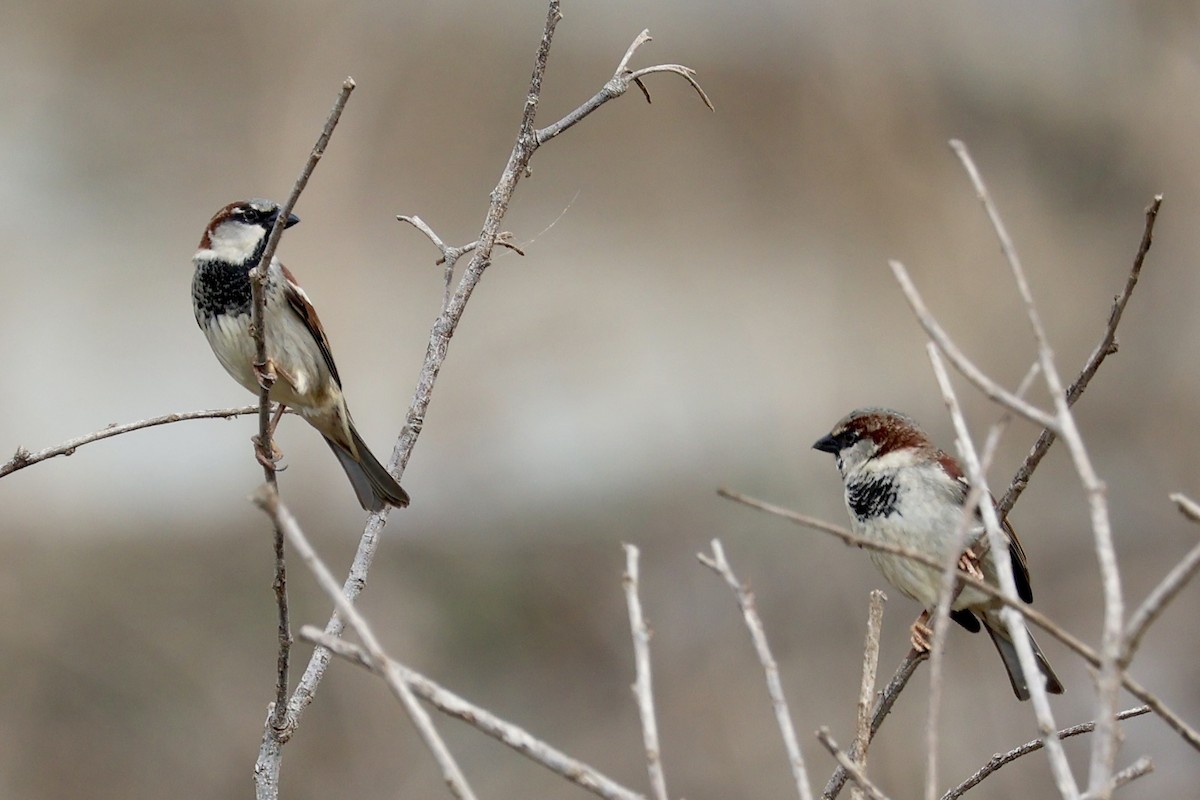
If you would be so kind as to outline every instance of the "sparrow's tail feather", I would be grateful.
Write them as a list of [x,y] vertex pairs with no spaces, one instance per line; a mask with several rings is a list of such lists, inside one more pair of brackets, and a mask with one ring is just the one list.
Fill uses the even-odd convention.
[[[998,620],[984,620],[985,627],[1002,659],[1015,694],[1020,701],[1029,700],[1030,693],[1022,672],[1016,648],[1007,631]],[[1037,643],[1030,633],[1029,640],[1036,661],[1045,681],[1046,691],[1052,694],[1062,694],[1064,688]]]
[[380,511],[387,505],[406,508],[411,500],[406,492],[375,457],[354,428],[350,426],[350,432],[357,454],[357,458],[331,438],[326,437],[327,442],[343,467],[364,510],[376,512]]

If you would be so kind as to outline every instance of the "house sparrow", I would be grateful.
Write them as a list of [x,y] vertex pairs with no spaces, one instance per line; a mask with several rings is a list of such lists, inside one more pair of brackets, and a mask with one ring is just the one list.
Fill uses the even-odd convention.
[[[943,562],[961,524],[969,487],[961,467],[953,457],[938,449],[910,417],[888,409],[868,408],[852,411],[812,447],[833,454],[845,488],[845,500],[854,532],[865,539],[902,546]],[[1001,657],[1016,695],[1021,701],[1030,698],[1014,644],[999,614],[1002,604],[967,585],[952,603],[950,617],[972,633],[986,628]],[[929,615],[936,606],[942,579],[940,571],[891,553],[870,550],[870,558],[894,587],[926,608],[913,627],[913,647],[920,652],[929,650]],[[1025,553],[1007,520],[1002,527],[1008,541],[1014,579],[1019,597],[1028,603],[1032,596]],[[986,551],[979,557],[968,551],[963,568],[998,586],[998,567],[994,552]],[[1049,693],[1063,693],[1063,687],[1031,635],[1029,640]],[[981,522],[967,532],[966,547],[987,543]]]
[[[348,410],[329,343],[312,303],[288,269],[275,257],[269,266],[265,288],[265,321],[268,368],[277,375],[269,399],[296,411],[324,436],[348,476],[363,509],[380,512],[386,504],[402,507],[409,505],[409,496],[370,451],[356,430]],[[250,271],[259,263],[272,227],[280,214],[280,207],[272,201],[257,199],[232,203],[219,210],[206,227],[193,261],[195,268],[192,290],[195,318],[221,364],[236,381],[256,395],[260,392],[254,341],[250,333],[252,306]],[[285,229],[300,221],[293,215],[287,216]]]

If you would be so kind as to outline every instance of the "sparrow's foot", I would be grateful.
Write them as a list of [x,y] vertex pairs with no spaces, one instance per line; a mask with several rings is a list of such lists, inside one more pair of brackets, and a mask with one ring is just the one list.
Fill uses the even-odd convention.
[[911,633],[911,643],[914,651],[921,654],[930,652],[933,635],[933,630],[928,626],[929,618],[929,613],[927,610],[922,612],[912,626]]
[[259,386],[264,389],[269,389],[275,382],[277,378],[275,367],[272,361],[269,359],[264,363],[257,362],[252,365],[255,376]]
[[977,580],[984,581],[984,575],[981,568],[980,557],[971,549],[967,549],[960,557],[958,564],[959,569],[966,573]]
[[271,452],[267,453],[262,441],[260,437],[256,435],[250,438],[254,445],[256,460],[265,468],[272,469],[276,471],[281,471],[285,468],[278,467],[278,462],[282,459],[283,455],[281,451],[276,447],[273,441],[271,443]]

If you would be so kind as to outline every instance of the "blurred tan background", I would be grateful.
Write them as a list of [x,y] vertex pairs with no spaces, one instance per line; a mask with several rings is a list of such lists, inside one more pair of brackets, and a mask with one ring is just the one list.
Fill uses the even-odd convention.
[[[1032,341],[991,230],[945,141],[962,137],[972,149],[1025,259],[1064,372],[1073,375],[1096,341],[1134,253],[1152,194],[1167,196],[1155,244],[1112,357],[1079,407],[1079,420],[1109,491],[1128,604],[1135,605],[1198,536],[1166,501],[1173,490],[1200,496],[1196,410],[1200,227],[1200,14],[1193,3],[996,4],[751,2],[568,3],[553,47],[539,123],[553,122],[598,89],[642,27],[656,36],[634,62],[691,64],[718,108],[710,114],[679,79],[651,77],[652,106],[631,92],[539,152],[505,222],[528,255],[502,254],[484,278],[459,330],[404,482],[415,503],[393,517],[362,603],[395,656],[637,789],[645,788],[619,542],[640,544],[668,787],[675,798],[780,797],[794,791],[759,669],[730,592],[693,558],[715,536],[756,592],[817,786],[832,767],[809,733],[823,723],[850,741],[868,591],[882,582],[862,553],[714,496],[722,484],[841,523],[846,520],[833,464],[809,445],[853,406],[886,404],[912,412],[949,449],[953,441],[916,325],[885,265],[902,259],[945,324],[986,369],[1013,386],[1033,359]],[[418,213],[451,243],[473,240],[511,144],[545,12],[543,2],[7,2],[0,27],[0,349],[4,363],[0,450],[39,449],[117,421],[251,401],[219,368],[191,317],[189,258],[211,213],[233,198],[286,195],[346,74],[359,85],[280,251],[321,309],[360,429],[381,455],[388,453],[406,410],[443,287],[432,247],[393,215]],[[269,525],[245,500],[260,479],[248,420],[189,422],[119,437],[0,481],[0,798],[246,797],[275,666]],[[446,797],[436,769],[380,682],[337,664],[284,756],[283,791],[291,797]],[[1038,606],[1088,640],[1098,638],[1100,593],[1083,497],[1063,450],[1053,452],[1013,515],[1031,559]],[[941,782],[948,787],[1035,732],[1030,709],[1014,700],[989,642],[956,629],[949,644]],[[336,571],[345,571],[364,519],[339,468],[308,426],[290,419],[281,427],[282,491]],[[1199,588],[1189,587],[1148,637],[1133,672],[1194,723],[1200,721]],[[583,797],[583,793],[459,723],[439,723],[481,797]],[[872,773],[894,797],[920,792],[927,670],[921,670],[872,750]],[[1121,764],[1150,753],[1157,768],[1122,797],[1187,796],[1200,778],[1200,759],[1157,719],[1127,722]],[[1076,657],[1040,636],[1069,691],[1055,706],[1063,725],[1091,718],[1089,673]],[[1037,754],[991,778],[974,797],[1053,796],[1046,760]],[[880,670],[886,677],[903,655],[915,606],[892,591]],[[292,569],[293,620],[323,625],[329,607],[298,563]],[[1014,423],[991,478],[1003,487],[1037,431]],[[998,411],[965,390],[970,420],[981,437]],[[1066,745],[1082,774],[1089,742]]]

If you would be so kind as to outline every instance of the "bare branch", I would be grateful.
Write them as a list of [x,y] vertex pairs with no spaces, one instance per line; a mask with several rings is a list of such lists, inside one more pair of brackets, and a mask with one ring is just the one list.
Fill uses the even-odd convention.
[[[964,781],[942,795],[941,800],[956,800],[997,770],[1023,756],[1043,748],[1044,744],[1043,739],[1036,739],[1025,743],[1005,753],[993,755],[987,763]],[[1095,727],[1095,722],[1087,722],[1059,730],[1056,735],[1060,740],[1092,732]],[[1140,706],[1120,712],[1117,716],[1119,721],[1149,713],[1151,709],[1147,706]]]
[[0,464],[0,478],[24,468],[58,456],[71,456],[81,446],[134,431],[187,420],[224,418],[225,419],[258,413],[258,405],[241,407],[173,413],[123,424],[114,424],[102,429],[32,453],[23,447],[18,447],[13,457],[7,462]]
[[1083,796],[1082,800],[1096,800],[1111,796],[1113,792],[1132,781],[1153,771],[1153,763],[1150,758],[1143,756],[1128,767],[1116,772],[1108,783],[1096,792],[1089,792]]
[[544,144],[574,126],[609,101],[626,93],[631,83],[637,84],[649,103],[650,95],[641,80],[648,75],[658,73],[673,73],[681,76],[689,83],[709,110],[714,110],[711,101],[695,78],[696,72],[687,66],[672,64],[662,64],[633,71],[629,69],[628,64],[638,49],[652,40],[648,30],[643,30],[634,40],[622,58],[612,78],[593,97],[558,121],[536,132],[536,141],[538,145]]
[[[768,691],[785,746],[792,772],[801,800],[812,800],[812,791],[779,676],[777,664],[771,652],[762,622],[757,612],[753,593],[737,579],[725,557],[722,545],[717,538],[712,543],[713,555],[696,554],[700,562],[723,578],[734,593],[741,608],[757,654],[765,673]],[[878,629],[875,633],[875,654],[878,655]],[[876,606],[876,593],[872,593],[872,612]],[[879,604],[879,614],[882,614],[882,599]]]
[[963,354],[929,311],[902,263],[891,259],[889,265],[919,322],[929,336],[939,347],[958,371],[990,399],[1017,414],[1043,427],[1057,430],[1059,426],[1055,418],[997,384]]
[[[256,456],[264,471],[264,478],[268,485],[276,487],[276,469],[273,453],[270,393],[276,378],[266,347],[265,312],[265,288],[269,268],[289,217],[318,162],[321,158],[355,84],[352,78],[347,76],[324,126],[287,200],[277,216],[258,264],[250,273],[252,300],[252,320],[250,330],[255,346],[255,371],[259,378],[259,432],[255,442]],[[274,534],[275,575],[272,584],[277,606],[277,636],[278,644],[275,700],[264,737],[278,739],[288,736],[289,722],[287,712],[291,639],[283,533],[276,527]],[[277,779],[269,791],[273,797],[277,792]]]
[[299,638],[330,650],[337,656],[382,676],[390,669],[399,674],[415,695],[425,700],[444,714],[457,718],[584,789],[606,800],[644,800],[643,796],[615,782],[589,765],[574,759],[533,736],[523,729],[499,718],[490,712],[463,699],[421,674],[389,658],[384,668],[380,668],[365,650],[357,645],[329,635],[315,626],[303,626],[299,633]]
[[[1132,616],[1126,627],[1124,650],[1121,661],[1123,666],[1128,666],[1149,626],[1156,620],[1166,607],[1187,584],[1200,568],[1200,544],[1197,544],[1167,575],[1156,587]],[[1171,498],[1183,512],[1196,522],[1200,522],[1200,508],[1193,501],[1181,494],[1172,494]]]
[[[1151,246],[1153,230],[1163,198],[1161,194],[1155,196],[1145,212],[1145,225],[1141,240],[1123,290],[1115,299],[1105,331],[1077,378],[1067,390],[1066,397],[1068,405],[1073,405],[1083,393],[1107,356],[1117,351],[1116,332],[1126,306],[1138,281],[1145,258]],[[1055,431],[1050,428],[1044,428],[1014,477],[1007,492],[997,505],[997,511],[1001,518],[1006,518],[1022,492],[1027,487],[1032,474],[1057,438]]]
[[[906,548],[892,544],[862,539],[844,528],[723,488],[718,490],[719,495],[788,520],[796,524],[833,535],[849,545],[894,554],[937,569],[942,566],[936,560]],[[1006,595],[995,587],[961,570],[956,574],[959,581],[980,591],[1011,608],[1072,650],[1094,667],[1100,666],[1100,657],[1094,649],[1031,606]],[[1121,676],[1122,684],[1128,691],[1148,706],[1187,742],[1193,748],[1200,751],[1200,734],[1156,696],[1127,674]]]
[[[1119,571],[1116,559],[1106,498],[1106,487],[1096,473],[1068,403],[1049,342],[1024,271],[1010,237],[983,181],[966,147],[961,141],[953,140],[949,143],[961,161],[994,228],[1022,299],[1036,341],[1043,377],[1055,405],[1058,432],[1063,438],[1087,496],[1104,601],[1104,610],[1100,653],[1102,657],[1097,682],[1097,735],[1093,738],[1088,791],[1105,796],[1114,771],[1119,738],[1115,717],[1121,683],[1124,624],[1124,608]],[[1024,665],[1024,641],[1015,642]]]
[[[1067,800],[1078,797],[1079,790],[1061,744],[1056,735],[1057,728],[1028,634],[1022,619],[1009,608],[1001,610],[1001,616],[1011,636],[1046,746],[1051,768],[1061,796]],[[970,485],[982,497],[990,497],[983,466],[972,441],[937,345],[930,342],[927,347],[933,369],[956,431],[956,444],[965,467]],[[1010,554],[997,514],[991,502],[977,502],[985,525],[1001,588],[1005,596],[1016,599],[1017,592]],[[931,777],[926,796],[932,800],[937,795]],[[945,625],[948,617],[940,621]],[[1043,360],[1042,369],[1047,368]]]
[[[471,252],[472,257],[455,290],[433,324],[424,361],[404,425],[388,463],[388,470],[397,478],[402,476],[422,429],[436,381],[446,357],[450,342],[473,292],[490,263],[495,244],[503,244],[500,226],[518,182],[526,173],[534,152],[540,144],[534,124],[552,39],[561,16],[559,0],[550,0],[544,29],[537,51],[517,137],[508,160],[494,189],[481,231]],[[352,601],[361,592],[377,550],[380,534],[391,512],[390,507],[369,517],[343,588],[344,595]],[[288,730],[294,730],[322,680],[330,658],[328,650],[317,648],[288,703]],[[256,763],[256,782],[262,785],[278,774],[282,741],[265,736]],[[335,637],[342,632],[342,622],[335,613],[326,625],[325,632]],[[440,239],[430,237],[436,246]]]
[[817,738],[835,758],[840,766],[863,792],[872,800],[888,800],[887,796],[875,785],[868,779],[858,765],[847,754],[840,750],[827,727],[821,727],[817,733]]
[[880,638],[884,605],[887,599],[882,590],[874,589],[869,593],[869,612],[864,647],[863,668],[857,707],[856,734],[851,750],[854,760],[862,770],[866,769],[869,746],[871,739],[871,721],[872,700],[876,683],[880,648]]
[[474,795],[460,769],[433,725],[426,711],[417,701],[412,691],[397,671],[388,666],[391,662],[369,625],[357,610],[352,602],[343,595],[341,588],[328,568],[316,553],[293,516],[280,499],[274,486],[266,483],[254,497],[255,502],[285,535],[297,554],[311,570],[317,581],[358,636],[371,660],[381,671],[386,682],[405,708],[422,738],[442,769],[444,779],[454,795],[463,800],[474,800]]
[[632,688],[637,702],[642,728],[650,782],[657,800],[669,800],[661,761],[656,718],[654,707],[649,649],[650,631],[644,619],[638,594],[639,564],[639,550],[635,545],[623,544],[626,555],[626,571],[623,581],[628,608],[635,658],[636,678]]
[[[928,653],[915,651],[910,649],[879,696],[872,714],[868,738],[868,744],[890,712],[898,696],[904,689],[919,665],[928,658]],[[849,776],[845,768],[840,765],[831,776],[822,792],[822,800],[834,800],[844,786]],[[862,754],[852,749],[850,757],[857,762]]]

